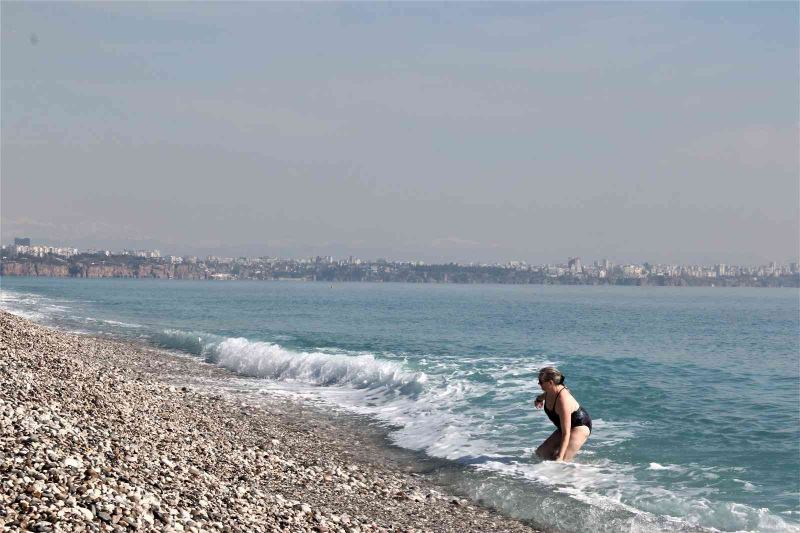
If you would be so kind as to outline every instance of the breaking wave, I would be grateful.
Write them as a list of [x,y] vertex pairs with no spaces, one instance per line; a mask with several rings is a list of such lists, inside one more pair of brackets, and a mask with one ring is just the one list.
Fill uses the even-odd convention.
[[200,332],[186,332],[175,330],[165,330],[153,336],[153,341],[160,346],[202,356],[211,362],[244,376],[270,379],[280,381],[296,381],[321,386],[347,386],[358,389],[378,389],[413,396],[419,394],[427,381],[425,372],[412,372],[397,362],[377,360],[372,354],[359,354],[325,353],[317,351],[307,352],[288,349],[276,343],[252,341],[244,338],[227,338]]

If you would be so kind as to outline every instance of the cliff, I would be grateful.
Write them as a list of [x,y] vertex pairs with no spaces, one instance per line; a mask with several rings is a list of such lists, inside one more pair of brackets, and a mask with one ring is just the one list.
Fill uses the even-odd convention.
[[50,264],[33,262],[19,261],[3,261],[0,265],[0,275],[17,276],[31,276],[54,277],[66,277],[70,275],[69,270],[69,265],[65,264]]
[[66,264],[32,261],[21,261],[3,260],[0,264],[0,275],[7,276],[69,277],[92,278],[143,278],[166,279],[207,279],[205,269],[192,265],[154,264],[150,263],[128,264],[102,263],[86,263],[78,262]]

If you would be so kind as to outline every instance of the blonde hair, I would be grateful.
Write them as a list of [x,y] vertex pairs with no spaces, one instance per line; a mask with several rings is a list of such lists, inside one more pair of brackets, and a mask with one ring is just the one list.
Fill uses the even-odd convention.
[[539,381],[551,381],[556,385],[560,385],[564,383],[565,376],[556,368],[554,367],[543,367],[539,372]]

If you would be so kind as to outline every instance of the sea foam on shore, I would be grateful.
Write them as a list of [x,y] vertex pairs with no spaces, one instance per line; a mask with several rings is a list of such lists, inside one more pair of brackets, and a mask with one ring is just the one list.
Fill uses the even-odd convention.
[[479,531],[533,531],[527,526],[446,494],[423,479],[351,452],[362,443],[350,442],[324,420],[280,397],[255,408],[202,388],[173,386],[158,378],[166,370],[172,373],[214,374],[225,370],[160,351],[115,341],[62,333],[38,325],[0,310],[0,479],[0,529],[29,529],[34,531],[141,529],[173,531]]

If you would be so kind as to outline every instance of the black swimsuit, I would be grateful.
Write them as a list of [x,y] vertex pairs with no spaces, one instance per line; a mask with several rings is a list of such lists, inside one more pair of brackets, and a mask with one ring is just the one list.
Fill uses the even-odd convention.
[[[579,406],[579,408],[571,414],[571,427],[584,426],[588,427],[591,434],[592,426],[591,418],[586,410]],[[562,430],[560,416],[555,410],[555,406],[559,395],[566,389],[566,387],[559,391],[553,403],[554,409],[549,411],[546,406],[546,402],[544,402],[544,410],[548,417],[560,431]]]

